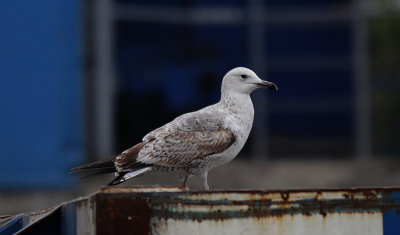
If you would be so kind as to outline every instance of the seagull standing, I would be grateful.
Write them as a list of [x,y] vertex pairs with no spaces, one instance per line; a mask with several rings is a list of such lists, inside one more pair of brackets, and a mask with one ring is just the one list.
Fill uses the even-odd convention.
[[115,173],[117,177],[108,185],[117,185],[129,179],[147,173],[158,172],[182,176],[184,188],[188,186],[188,179],[198,174],[202,177],[204,190],[209,190],[207,179],[208,172],[213,168],[224,165],[234,159],[243,147],[250,133],[254,116],[254,110],[250,95],[257,88],[279,89],[274,83],[261,80],[252,70],[242,67],[231,69],[224,77],[221,88],[221,98],[219,102],[194,112],[183,114],[172,121],[148,133],[141,142],[123,152],[119,155],[108,159],[73,168],[70,173],[89,173],[96,174]]

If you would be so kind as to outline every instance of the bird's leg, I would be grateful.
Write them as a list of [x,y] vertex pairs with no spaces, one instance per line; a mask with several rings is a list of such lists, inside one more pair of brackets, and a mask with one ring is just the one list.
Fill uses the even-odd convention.
[[209,172],[204,172],[201,176],[203,179],[203,189],[207,191],[209,190],[209,187],[207,179],[208,173]]
[[189,175],[191,174],[184,176],[183,183],[183,187],[187,188],[188,186],[188,180],[193,177],[193,175]]

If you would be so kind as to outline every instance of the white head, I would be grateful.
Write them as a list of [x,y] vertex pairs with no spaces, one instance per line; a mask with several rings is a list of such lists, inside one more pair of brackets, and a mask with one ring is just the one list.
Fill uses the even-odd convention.
[[277,86],[274,83],[262,80],[251,70],[243,67],[238,67],[229,71],[223,78],[221,90],[224,91],[229,91],[244,94],[249,94],[253,91],[258,88],[266,88],[276,90],[278,90]]

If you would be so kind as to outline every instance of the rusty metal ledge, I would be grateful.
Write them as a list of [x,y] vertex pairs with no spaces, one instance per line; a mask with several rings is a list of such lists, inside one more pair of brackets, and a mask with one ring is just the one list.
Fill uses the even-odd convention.
[[[400,213],[400,187],[327,189],[283,190],[255,190],[231,191],[227,190],[213,191],[188,191],[184,188],[176,187],[110,187],[102,189],[91,195],[70,201],[52,209],[41,212],[20,214],[14,217],[0,217],[1,224],[0,235],[10,232],[48,231],[56,233],[74,234],[78,232],[84,234],[147,234],[156,231],[166,231],[168,223],[200,223],[206,221],[212,222],[237,220],[264,221],[274,220],[289,216],[296,216],[305,220],[309,217],[327,219],[341,214],[354,215],[364,215],[392,213],[396,215]],[[21,226],[15,226],[17,221]]]

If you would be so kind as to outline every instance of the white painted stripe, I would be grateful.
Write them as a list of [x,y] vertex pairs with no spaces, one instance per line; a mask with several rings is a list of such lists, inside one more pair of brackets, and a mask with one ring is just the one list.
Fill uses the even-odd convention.
[[204,220],[200,221],[190,220],[180,220],[153,218],[152,223],[153,234],[189,234],[193,235],[198,234],[242,234],[301,235],[319,234],[330,235],[364,235],[369,234],[378,235],[383,234],[382,213],[377,212],[375,213],[332,213],[325,216],[318,214],[308,216],[303,214],[289,215],[285,215],[281,217],[270,216],[263,218],[245,218],[235,219],[213,220]]

